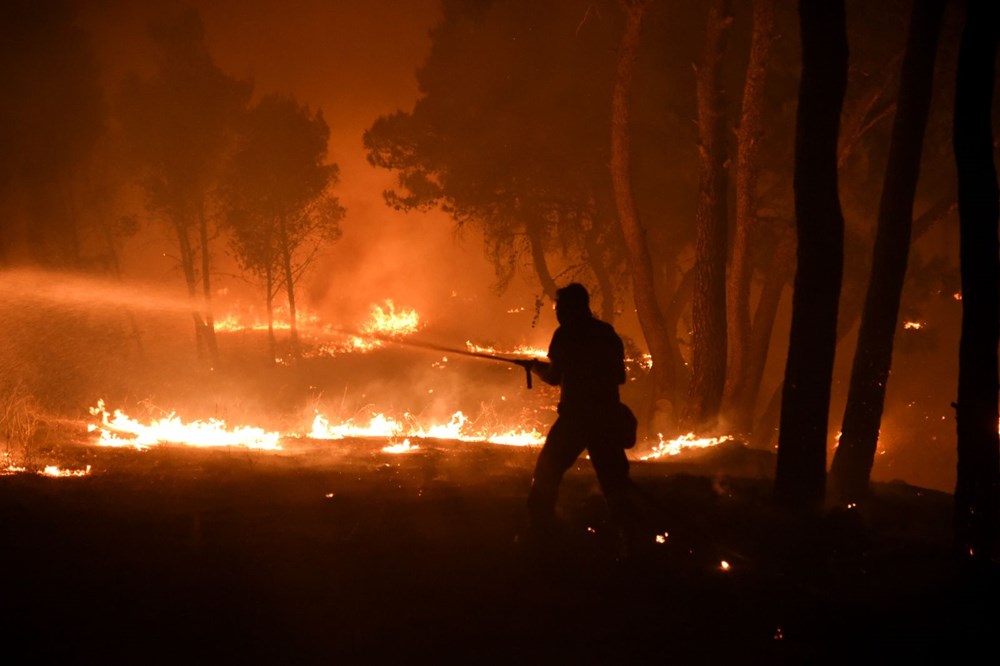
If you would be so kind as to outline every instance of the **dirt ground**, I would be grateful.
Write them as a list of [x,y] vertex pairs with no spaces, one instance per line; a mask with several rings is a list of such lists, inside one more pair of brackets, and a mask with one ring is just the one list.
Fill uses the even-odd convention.
[[291,442],[281,454],[165,447],[141,453],[84,446],[64,448],[76,467],[91,465],[89,476],[53,479],[30,473],[0,477],[5,649],[29,661],[108,663],[690,663],[695,664],[948,663],[978,647],[997,654],[998,578],[995,570],[970,573],[958,566],[950,548],[951,496],[898,483],[878,485],[870,505],[809,521],[775,511],[769,503],[771,454],[730,445],[685,461],[634,463],[634,477],[641,488],[647,546],[623,555],[586,459],[568,475],[560,502],[566,533],[541,547],[523,543],[523,507],[536,450],[468,443],[421,441],[419,451],[399,456],[381,452],[382,441]]

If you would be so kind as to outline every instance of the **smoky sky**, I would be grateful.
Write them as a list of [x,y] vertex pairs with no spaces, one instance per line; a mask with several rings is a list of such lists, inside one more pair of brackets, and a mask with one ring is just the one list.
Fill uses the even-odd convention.
[[[394,185],[395,174],[368,165],[361,135],[379,115],[411,109],[419,94],[415,73],[431,47],[430,31],[441,18],[440,0],[378,0],[367,2],[296,0],[291,2],[218,0],[142,2],[109,0],[75,5],[81,23],[92,35],[106,85],[110,91],[130,72],[147,73],[155,69],[155,54],[147,36],[149,24],[193,7],[202,21],[206,46],[217,66],[229,76],[252,82],[255,98],[274,93],[288,95],[322,113],[331,130],[327,158],[339,167],[339,181],[333,191],[347,210],[341,239],[327,250],[304,285],[312,304],[332,315],[352,316],[386,297],[426,313],[430,318],[447,318],[482,297],[473,310],[504,310],[531,296],[514,292],[503,303],[494,299],[492,270],[481,253],[481,242],[473,231],[456,236],[453,222],[440,211],[401,213],[385,205],[382,192]],[[158,242],[148,242],[132,255],[139,258],[131,268],[139,270],[156,262]]]

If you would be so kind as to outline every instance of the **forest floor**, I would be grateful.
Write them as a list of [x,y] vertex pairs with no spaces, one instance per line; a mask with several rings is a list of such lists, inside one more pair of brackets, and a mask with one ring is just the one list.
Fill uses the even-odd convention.
[[603,663],[782,664],[849,663],[946,663],[981,648],[996,654],[1000,583],[996,568],[970,572],[960,564],[951,547],[951,496],[901,483],[879,484],[867,505],[807,520],[779,512],[769,503],[773,454],[729,444],[684,460],[633,463],[633,476],[643,493],[643,519],[649,546],[623,557],[589,464],[584,458],[567,477],[559,503],[566,533],[541,549],[523,542],[524,502],[537,449],[429,441],[405,456],[382,453],[380,441],[288,442],[280,454],[164,447],[142,452],[66,444],[59,452],[75,468],[91,465],[87,477],[54,479],[27,472],[0,477],[5,647],[9,654],[65,663]]

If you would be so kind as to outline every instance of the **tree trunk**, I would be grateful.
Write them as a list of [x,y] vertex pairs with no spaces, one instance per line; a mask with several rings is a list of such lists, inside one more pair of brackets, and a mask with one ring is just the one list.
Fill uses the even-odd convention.
[[181,265],[188,291],[192,304],[192,317],[195,329],[196,350],[199,359],[203,359],[207,351],[207,339],[205,333],[205,323],[197,304],[197,280],[194,263],[193,251],[186,225],[179,221],[174,221],[174,226],[178,237]]
[[535,212],[528,212],[525,216],[525,229],[529,244],[533,265],[543,290],[546,295],[554,301],[556,296],[557,286],[548,267],[541,236],[541,230]]
[[696,213],[695,281],[692,309],[691,363],[693,370],[683,421],[686,429],[697,430],[711,429],[715,426],[721,405],[726,375],[727,339],[726,312],[726,280],[727,204],[728,183],[727,170],[727,128],[722,77],[722,62],[732,21],[731,0],[713,0],[708,11],[703,61],[696,78],[698,124],[700,132],[699,159],[700,170],[698,207]]
[[755,410],[767,362],[777,312],[786,286],[794,273],[795,249],[795,237],[790,231],[779,243],[765,277],[755,310],[752,324],[749,348],[746,361],[746,375],[739,396],[732,402],[728,413],[732,432],[746,436],[752,433]]
[[796,123],[794,189],[798,241],[789,347],[782,400],[774,498],[786,507],[818,509],[824,496],[830,394],[836,341],[838,305],[843,271],[844,221],[838,196],[837,149],[839,122],[846,88],[848,57],[844,0],[818,2],[799,0],[799,10],[802,57],[802,67]]
[[[737,156],[735,181],[735,226],[728,280],[727,306],[728,310],[728,340],[727,375],[724,396],[725,410],[733,420],[748,426],[746,412],[753,409],[752,403],[747,410],[744,394],[748,386],[752,332],[750,314],[750,286],[752,277],[751,248],[757,223],[756,214],[757,201],[756,190],[759,171],[759,140],[763,133],[763,113],[766,72],[774,39],[773,0],[753,0],[753,31],[742,101],[741,118],[736,134],[737,142]],[[740,416],[733,418],[732,412],[740,412]]]
[[[593,273],[596,280],[601,301],[600,318],[604,321],[612,323],[615,317],[615,292],[613,282],[604,261],[599,236],[599,228],[595,220],[591,218],[583,231],[583,239],[584,251],[587,264]],[[585,225],[584,215],[578,215],[577,220],[581,226]]]
[[279,240],[281,247],[282,266],[284,273],[289,310],[290,338],[292,359],[297,360],[299,352],[299,341],[297,329],[297,320],[293,273],[291,261],[291,250],[288,238],[285,219],[281,217],[279,221]]
[[215,333],[214,320],[212,309],[212,298],[210,282],[210,269],[211,261],[208,243],[209,239],[207,218],[204,212],[203,204],[199,204],[199,229],[201,249],[202,289],[204,301],[204,335],[211,362],[216,367],[219,361],[217,341]]
[[831,468],[831,486],[840,502],[857,502],[866,496],[877,446],[901,298],[910,247],[914,203],[924,136],[929,109],[940,21],[945,0],[915,0],[913,7],[882,193],[870,275],[853,363],[841,435]]
[[989,562],[996,550],[998,509],[1000,498],[1000,454],[998,450],[998,343],[1000,339],[1000,279],[998,227],[1000,212],[991,121],[998,25],[994,7],[985,2],[969,2],[959,55],[956,88],[953,140],[958,179],[962,305],[962,324],[959,355],[958,400],[956,405],[958,458],[955,498],[955,530],[957,547],[978,562]]
[[274,282],[273,268],[269,263],[266,269],[266,308],[268,328],[268,345],[270,362],[273,364],[277,357],[277,346],[274,331],[274,313],[273,302],[275,289]]
[[625,15],[625,22],[617,57],[617,63],[611,103],[611,129],[610,168],[614,195],[618,216],[631,269],[633,292],[639,323],[653,359],[652,371],[655,398],[664,397],[674,401],[667,328],[655,294],[653,268],[646,237],[633,196],[630,169],[630,97],[643,18],[651,0],[619,0]]

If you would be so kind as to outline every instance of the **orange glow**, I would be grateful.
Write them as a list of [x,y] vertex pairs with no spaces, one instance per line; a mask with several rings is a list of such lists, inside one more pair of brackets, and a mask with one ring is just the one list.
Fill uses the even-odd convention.
[[101,446],[133,448],[143,450],[161,444],[180,444],[196,447],[240,447],[250,449],[279,450],[278,440],[280,436],[277,432],[267,432],[259,428],[240,426],[229,429],[224,421],[215,419],[185,423],[172,413],[147,425],[130,418],[120,410],[115,410],[113,415],[108,413],[103,400],[99,400],[96,407],[90,408],[90,414],[100,417],[101,423],[88,425],[88,432],[100,431],[98,442]]
[[367,334],[395,336],[405,336],[417,332],[421,326],[421,321],[417,312],[412,309],[401,309],[397,311],[392,300],[387,299],[384,303],[384,307],[379,305],[372,305],[369,319],[362,327],[362,331]]
[[664,439],[662,433],[658,434],[659,441],[649,453],[639,458],[643,460],[650,460],[668,456],[675,456],[686,450],[694,448],[709,448],[733,439],[732,435],[712,438],[699,438],[692,431],[685,435],[669,440]]
[[537,348],[521,345],[516,346],[508,350],[499,349],[493,346],[476,345],[470,341],[466,341],[466,347],[469,352],[511,356],[523,356],[529,358],[547,358],[547,349]]
[[326,417],[317,413],[313,421],[308,437],[321,440],[335,440],[350,437],[361,437],[433,439],[472,442],[483,441],[493,444],[515,446],[536,446],[544,443],[544,436],[536,430],[512,429],[505,431],[491,431],[472,428],[467,417],[459,411],[454,413],[448,423],[419,423],[411,414],[404,414],[403,420],[397,420],[380,413],[373,414],[366,425],[356,423],[351,419],[339,424],[332,424]]
[[52,477],[80,477],[89,475],[92,467],[89,465],[84,469],[71,470],[69,469],[61,469],[60,467],[53,465],[48,465],[39,474]]
[[388,445],[382,448],[382,452],[395,454],[408,453],[418,450],[420,446],[412,445],[411,444],[409,439],[405,439],[402,443]]
[[922,322],[916,321],[905,321],[902,327],[906,330],[918,330],[922,329],[926,325]]

